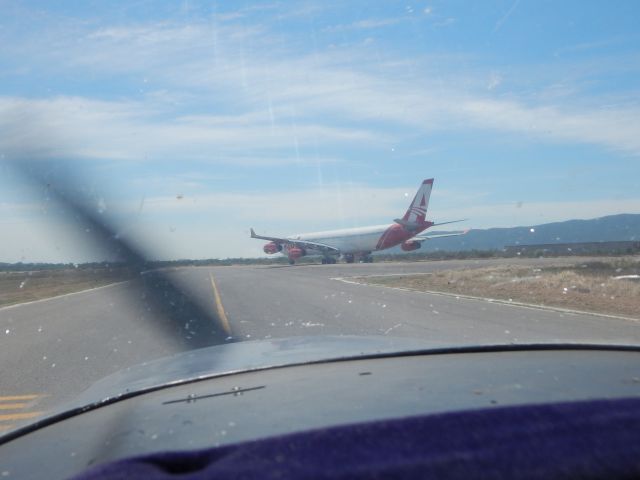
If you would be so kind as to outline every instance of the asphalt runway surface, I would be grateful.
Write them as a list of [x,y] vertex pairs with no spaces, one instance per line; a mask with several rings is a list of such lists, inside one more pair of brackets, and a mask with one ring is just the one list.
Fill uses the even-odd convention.
[[[230,341],[248,341],[306,335],[383,335],[417,338],[436,344],[467,345],[504,343],[569,342],[640,344],[640,322],[588,314],[578,314],[469,299],[348,283],[348,277],[364,275],[390,275],[406,273],[424,273],[453,268],[475,268],[503,263],[540,264],[540,259],[481,260],[335,265],[205,267],[176,269],[169,274],[205,308],[223,317]],[[153,326],[156,312],[145,301],[146,294],[134,280],[75,294],[0,309],[0,432],[29,421],[77,395],[97,380],[126,367],[178,352],[186,348]],[[558,264],[558,259],[542,260]]]

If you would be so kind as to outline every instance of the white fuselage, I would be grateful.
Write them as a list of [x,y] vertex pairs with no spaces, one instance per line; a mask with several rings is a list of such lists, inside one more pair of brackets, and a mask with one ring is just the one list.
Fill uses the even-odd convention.
[[[303,240],[320,243],[336,248],[342,253],[351,253],[370,252],[376,250],[382,236],[391,226],[390,224],[381,225],[326,231],[300,234],[287,237],[292,240]],[[308,249],[308,255],[321,254],[321,252]]]

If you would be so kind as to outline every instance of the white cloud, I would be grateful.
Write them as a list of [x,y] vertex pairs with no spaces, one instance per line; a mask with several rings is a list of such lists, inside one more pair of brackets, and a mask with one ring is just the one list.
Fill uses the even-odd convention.
[[492,90],[499,86],[502,82],[502,77],[499,73],[493,72],[492,72],[489,78],[489,80],[487,86],[488,90]]
[[[218,193],[195,195],[183,201],[176,201],[175,196],[148,198],[145,202],[145,213],[151,214],[166,213],[200,214],[206,211],[212,215],[224,215],[228,212],[232,212],[235,220],[255,221],[259,217],[262,224],[269,222],[288,222],[293,229],[298,222],[303,225],[325,225],[332,222],[352,225],[361,221],[374,221],[397,216],[403,214],[409,202],[405,193],[413,195],[415,188],[375,188],[357,185],[329,185],[319,189],[282,192],[270,192],[249,194],[235,193]],[[258,216],[256,211],[257,206],[262,207]]]
[[361,30],[374,29],[397,24],[403,19],[399,18],[392,18],[376,19],[372,18],[368,19],[359,20],[349,24],[336,25],[325,28],[325,31],[330,32],[337,32],[349,30]]
[[537,140],[547,140],[561,142],[598,144],[640,156],[640,124],[638,120],[640,111],[637,107],[591,110],[577,109],[571,110],[550,106],[531,107],[516,101],[473,98],[469,98],[458,104],[458,115],[480,128],[524,134]]
[[[408,133],[489,130],[547,142],[592,144],[640,156],[640,108],[633,103],[604,110],[579,102],[562,103],[563,98],[551,97],[536,102],[517,96],[504,97],[489,93],[479,73],[442,69],[442,59],[410,59],[403,63],[387,63],[361,47],[319,50],[311,54],[295,52],[265,26],[197,23],[188,25],[167,22],[140,25],[107,27],[84,33],[81,45],[65,37],[56,40],[50,59],[67,67],[145,79],[146,97],[133,101],[108,101],[63,97],[34,102],[50,119],[50,123],[61,127],[60,138],[75,146],[80,155],[116,158],[153,157],[178,150],[199,158],[222,155],[248,139],[259,149],[294,148],[298,142],[341,142],[352,143],[391,140],[382,136],[383,126],[409,127]],[[201,103],[218,115],[181,115],[181,111]],[[392,23],[397,19],[355,21],[354,25],[365,29]],[[502,77],[493,73],[488,84],[490,91],[499,85]],[[514,11],[517,1],[501,21]]]
[[228,163],[244,165],[267,166],[295,163],[337,161],[337,159],[319,158],[308,159],[299,155],[297,151],[300,146],[330,143],[379,142],[384,137],[362,129],[345,127],[341,128],[306,122],[272,123],[266,113],[250,115],[195,115],[173,118],[162,115],[152,106],[139,102],[108,102],[75,97],[59,97],[43,100],[0,97],[0,127],[6,134],[0,138],[0,147],[5,153],[38,148],[48,156],[64,155],[80,158],[128,159],[142,161],[146,159],[192,159],[205,160],[215,163]]

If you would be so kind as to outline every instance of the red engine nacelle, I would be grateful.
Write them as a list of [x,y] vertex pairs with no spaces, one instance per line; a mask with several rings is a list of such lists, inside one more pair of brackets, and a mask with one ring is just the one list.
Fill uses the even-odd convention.
[[421,248],[421,242],[414,241],[410,240],[406,241],[401,244],[401,249],[404,251],[411,251],[416,250]]
[[274,254],[278,252],[282,251],[282,245],[274,242],[271,242],[264,245],[263,249],[265,253],[270,254]]
[[307,253],[304,249],[296,247],[293,247],[288,249],[288,257],[293,260],[294,260],[298,259],[302,257]]

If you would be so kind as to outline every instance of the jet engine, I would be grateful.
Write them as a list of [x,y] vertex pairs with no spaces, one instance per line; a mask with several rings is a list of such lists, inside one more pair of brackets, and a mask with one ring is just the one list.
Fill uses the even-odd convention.
[[282,251],[282,245],[274,242],[271,242],[264,245],[263,249],[265,253],[270,254],[274,254],[278,252]]
[[406,241],[401,244],[401,249],[404,251],[411,251],[416,250],[421,248],[421,242],[410,240]]
[[293,247],[288,249],[288,255],[289,259],[294,260],[298,259],[302,257],[307,253],[304,249],[297,247]]

